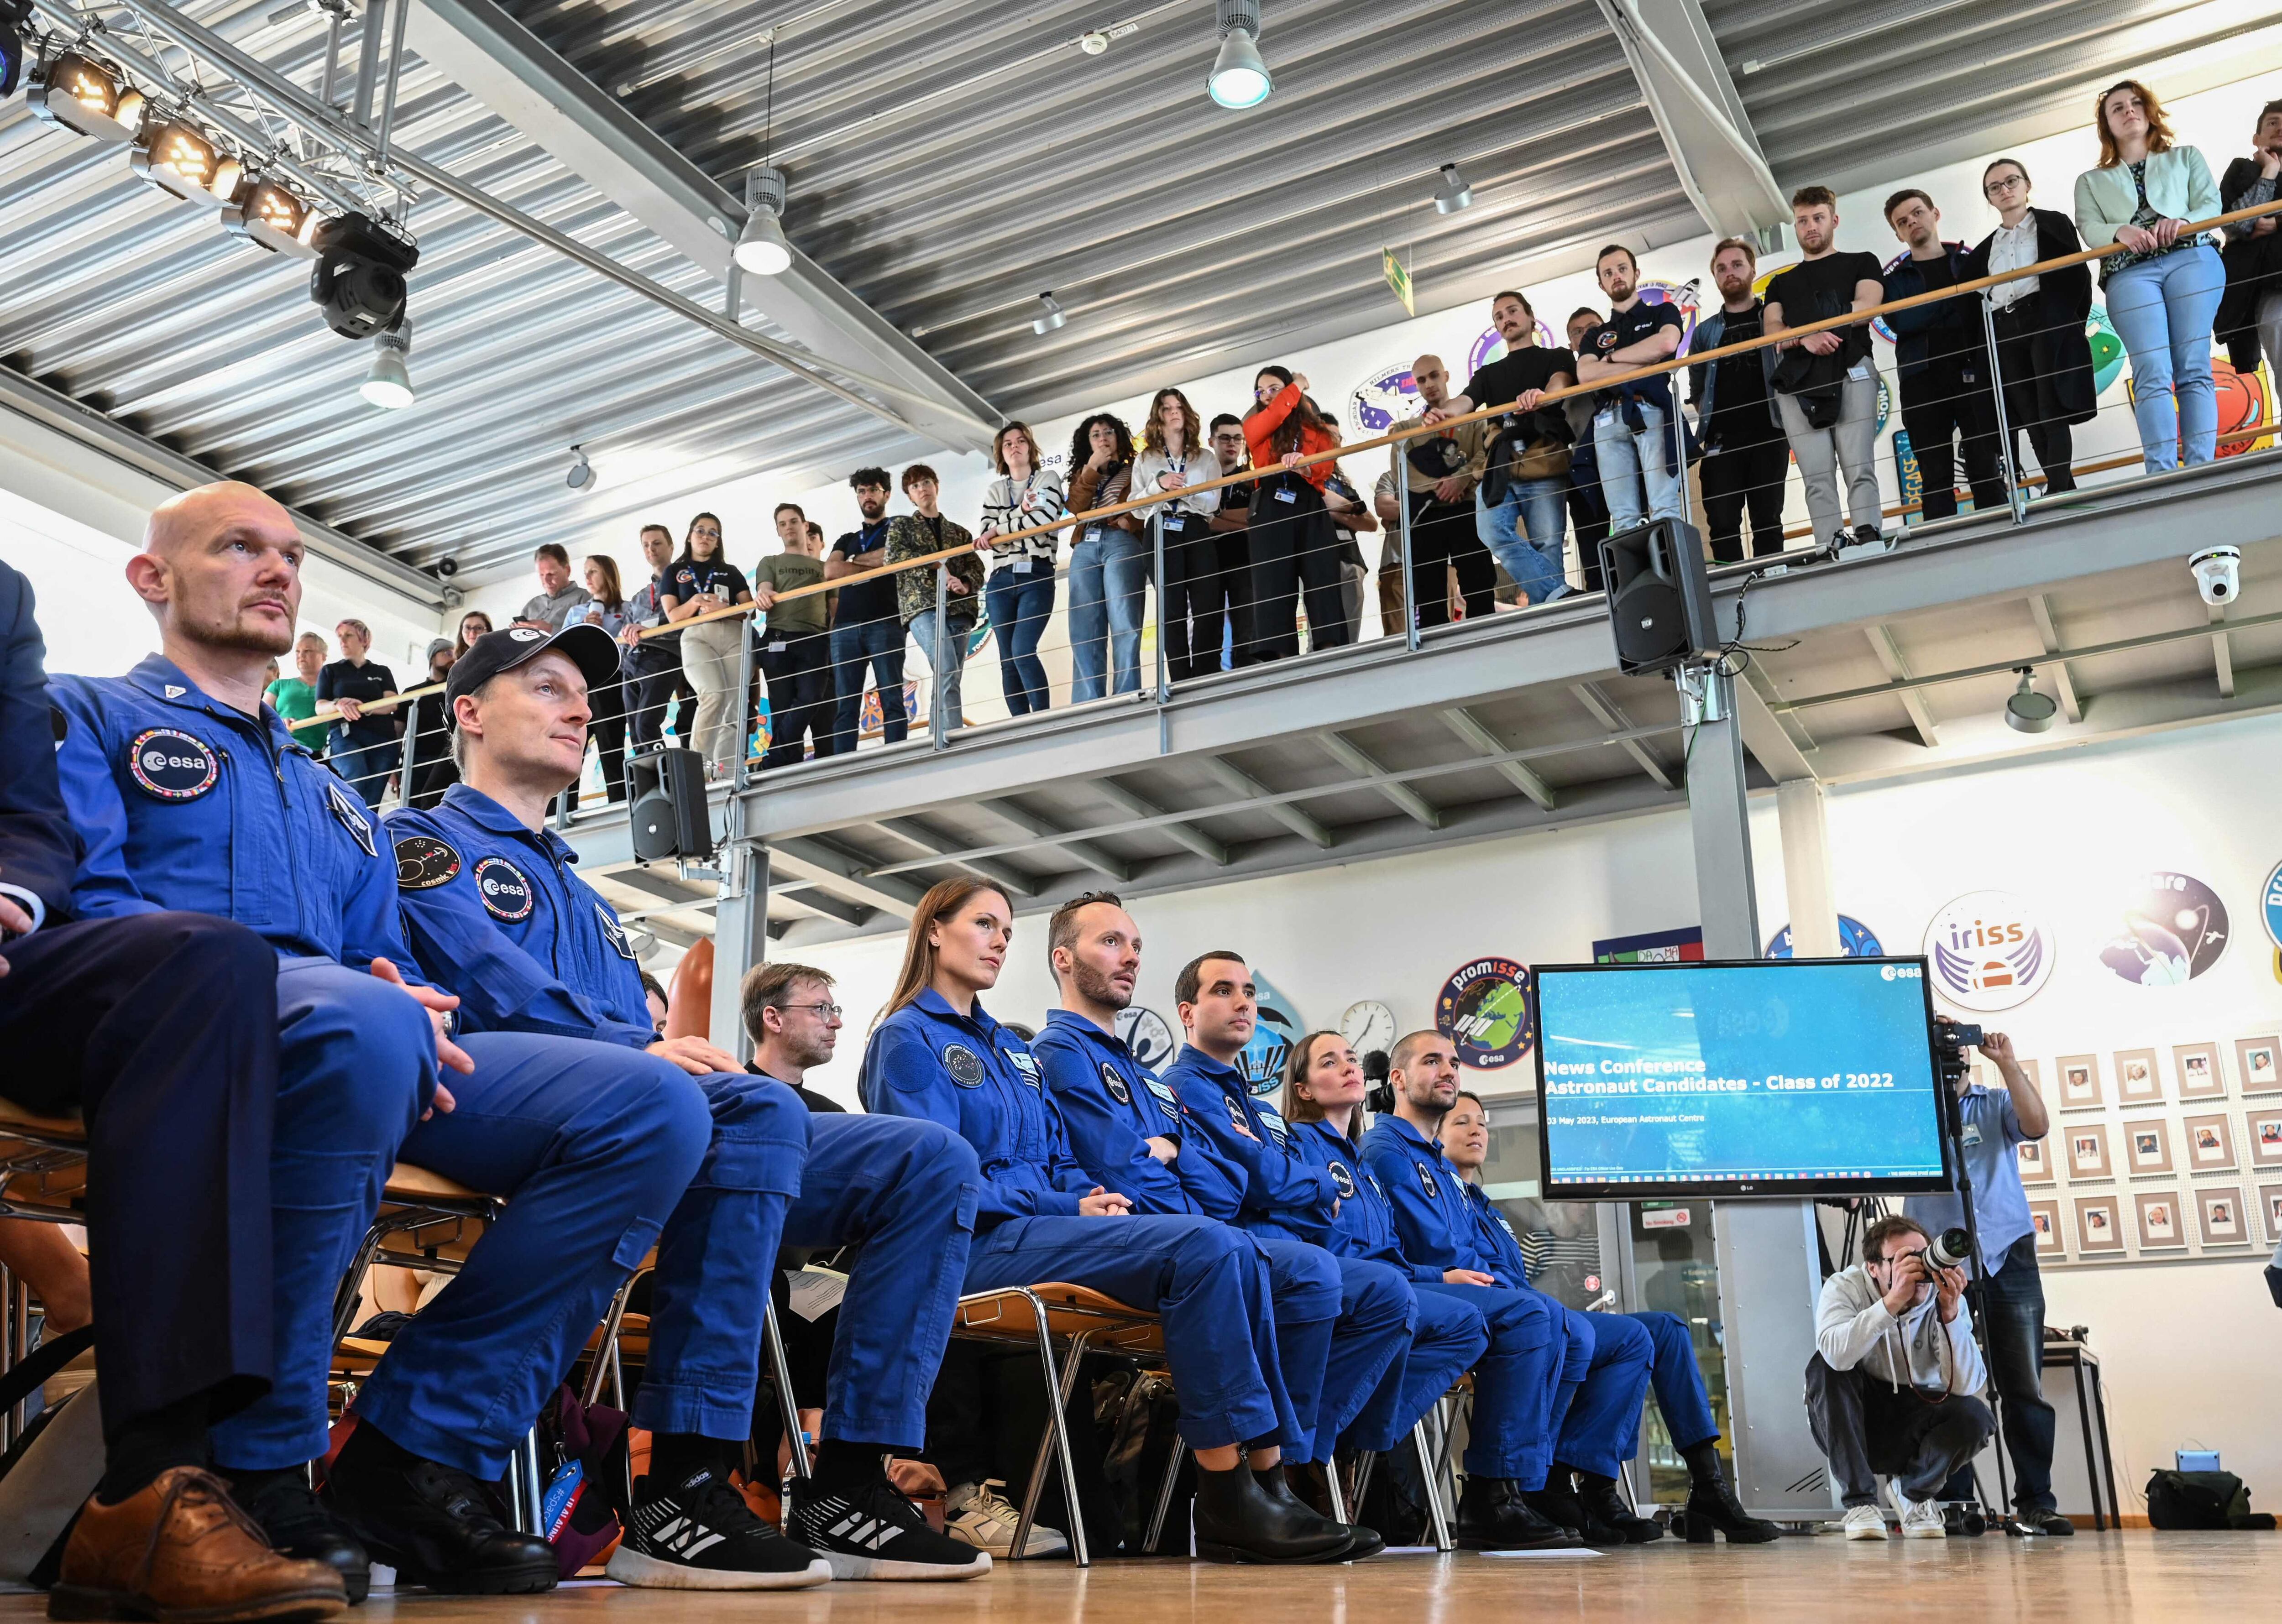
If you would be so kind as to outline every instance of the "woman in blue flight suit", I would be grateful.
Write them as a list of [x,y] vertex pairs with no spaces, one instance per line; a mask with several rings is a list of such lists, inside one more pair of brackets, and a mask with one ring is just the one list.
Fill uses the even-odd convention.
[[[1712,1543],[1715,1531],[1726,1535],[1730,1543],[1764,1543],[1780,1536],[1776,1525],[1750,1516],[1737,1498],[1716,1452],[1719,1435],[1687,1324],[1677,1315],[1651,1311],[1625,1315],[1648,1331],[1652,1345],[1651,1385],[1674,1447],[1690,1468],[1692,1487],[1683,1520],[1688,1542]],[[1462,1187],[1476,1218],[1476,1245],[1502,1278],[1528,1278],[1527,1257],[1510,1221],[1478,1182],[1487,1148],[1486,1120],[1479,1096],[1462,1091],[1442,1132],[1445,1153],[1462,1177]],[[1579,1471],[1580,1511],[1586,1517],[1611,1528],[1625,1528],[1615,1515],[1627,1512],[1611,1478]],[[1639,1450],[1639,1411],[1635,1409],[1632,1426],[1614,1452],[1618,1460],[1634,1458]]]
[[[1289,1563],[1343,1560],[1378,1542],[1312,1512],[1284,1489],[1275,1441],[1284,1429],[1272,1390],[1277,1379],[1265,1261],[1245,1235],[1205,1217],[1132,1216],[1127,1198],[1106,1191],[1073,1161],[1059,1114],[1042,1089],[1039,1067],[1025,1042],[984,1011],[976,994],[995,986],[1011,936],[1011,905],[997,889],[964,877],[935,885],[915,909],[898,982],[868,1042],[859,1079],[868,1111],[935,1120],[957,1130],[977,1152],[984,1181],[966,1282],[969,1293],[1055,1280],[1075,1282],[1160,1314],[1181,1411],[1180,1432],[1197,1457],[1196,1540],[1199,1554],[1218,1560]],[[1238,1452],[1252,1444],[1251,1471]]]

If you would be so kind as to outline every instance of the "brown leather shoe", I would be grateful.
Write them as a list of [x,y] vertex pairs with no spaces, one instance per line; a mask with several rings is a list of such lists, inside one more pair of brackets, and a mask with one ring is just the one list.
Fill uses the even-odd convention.
[[272,1550],[260,1530],[230,1498],[224,1482],[204,1470],[177,1466],[119,1504],[106,1506],[91,1497],[83,1507],[62,1558],[60,1577],[49,1599],[50,1620],[81,1621],[145,1620],[151,1624],[229,1624],[325,1620],[348,1606],[341,1576],[326,1564],[290,1558]]

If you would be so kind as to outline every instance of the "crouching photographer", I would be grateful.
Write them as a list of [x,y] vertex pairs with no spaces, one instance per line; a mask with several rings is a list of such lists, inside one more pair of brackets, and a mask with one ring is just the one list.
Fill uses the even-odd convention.
[[[1876,1504],[1876,1474],[1890,1476],[1902,1507],[1901,1531],[1905,1538],[1943,1538],[1946,1535],[1938,1495],[1954,1471],[1972,1459],[1994,1432],[1994,1417],[1978,1396],[1987,1379],[1967,1306],[1961,1255],[1942,1255],[1916,1221],[1890,1216],[1871,1224],[1864,1238],[1863,1260],[1825,1280],[1817,1308],[1817,1351],[1806,1369],[1806,1398],[1812,1431],[1840,1488],[1848,1539],[1885,1539],[1888,1528]],[[1943,1237],[1965,1249],[1959,1231]]]

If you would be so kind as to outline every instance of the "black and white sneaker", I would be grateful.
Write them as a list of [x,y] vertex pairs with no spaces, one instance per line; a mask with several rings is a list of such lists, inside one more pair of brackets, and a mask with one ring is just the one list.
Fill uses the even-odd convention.
[[786,1533],[822,1557],[834,1579],[913,1581],[969,1580],[991,1571],[991,1554],[933,1531],[919,1509],[882,1477],[852,1489],[819,1492],[805,1481],[796,1483]]
[[662,1485],[648,1476],[636,1481],[632,1527],[605,1567],[609,1577],[629,1586],[694,1590],[753,1590],[808,1588],[829,1582],[834,1572],[817,1553],[783,1535],[753,1513],[741,1492],[712,1469],[706,1467],[678,1485]]

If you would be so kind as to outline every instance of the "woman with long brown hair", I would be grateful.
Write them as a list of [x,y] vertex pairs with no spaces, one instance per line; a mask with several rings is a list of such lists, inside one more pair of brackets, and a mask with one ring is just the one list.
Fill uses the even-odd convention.
[[1245,418],[1244,431],[1254,467],[1265,470],[1253,486],[1248,529],[1254,601],[1254,661],[1298,655],[1297,617],[1301,594],[1305,593],[1311,649],[1336,646],[1347,641],[1340,568],[1323,493],[1335,469],[1329,460],[1299,468],[1301,459],[1335,449],[1338,437],[1307,394],[1308,380],[1280,366],[1261,367],[1255,379],[1256,403]]
[[933,885],[914,910],[896,982],[866,1045],[858,1086],[867,1111],[925,1118],[955,1127],[976,1151],[982,1171],[965,1289],[971,1293],[1050,1280],[1072,1282],[1158,1313],[1182,1412],[1178,1429],[1197,1459],[1195,1534],[1199,1553],[1214,1560],[1285,1563],[1336,1560],[1356,1544],[1356,1530],[1317,1515],[1282,1488],[1276,1363],[1261,1339],[1271,1336],[1266,1265],[1246,1236],[1201,1216],[1134,1216],[1125,1197],[1104,1190],[1078,1168],[1027,1043],[985,1011],[978,995],[995,988],[1013,937],[1012,905],[999,890],[963,877]]
[[1159,521],[1162,532],[1163,596],[1159,615],[1168,676],[1176,683],[1219,669],[1221,641],[1219,612],[1209,600],[1217,567],[1217,549],[1207,524],[1222,499],[1222,489],[1192,491],[1235,470],[1222,468],[1207,434],[1204,421],[1181,390],[1168,387],[1154,395],[1143,427],[1144,447],[1135,459],[1131,489],[1135,499],[1165,493],[1169,499],[1140,513]]
[[1036,652],[1053,609],[1056,582],[1055,561],[1059,532],[1050,531],[1009,542],[1002,537],[1058,520],[1067,509],[1061,475],[1044,466],[1036,440],[1027,424],[1013,421],[1001,428],[993,440],[993,461],[999,476],[986,489],[975,550],[993,556],[996,563],[983,588],[988,614],[999,648],[1003,688],[1011,714],[1022,715],[1049,708],[1047,677]]

